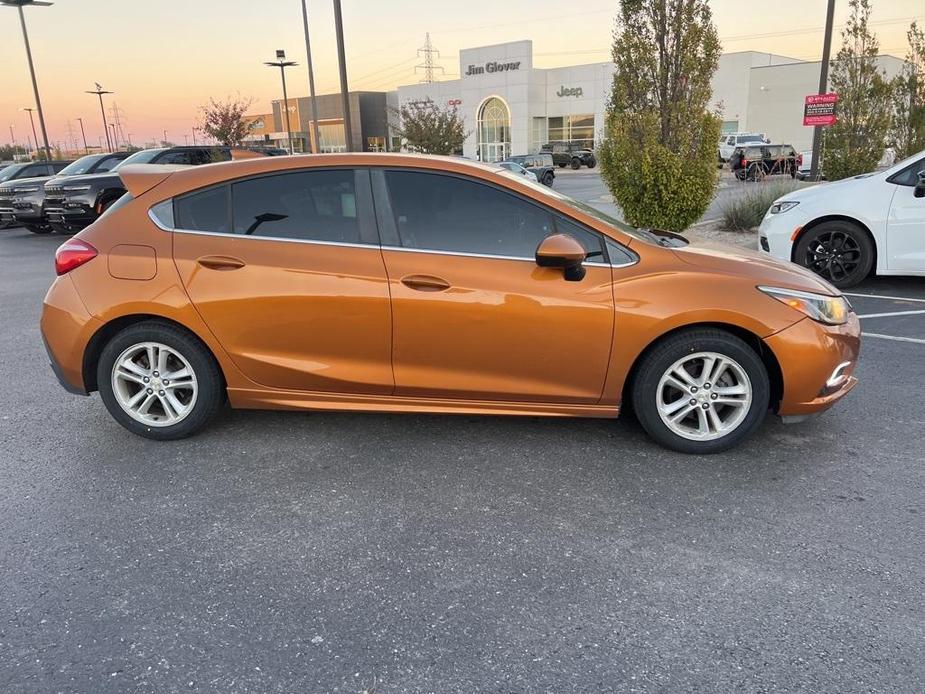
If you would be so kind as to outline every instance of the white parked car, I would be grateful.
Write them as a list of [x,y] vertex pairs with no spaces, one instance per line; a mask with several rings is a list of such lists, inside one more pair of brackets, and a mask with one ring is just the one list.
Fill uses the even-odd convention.
[[777,258],[798,263],[820,275],[839,288],[851,287],[861,281],[873,270],[880,275],[925,275],[925,150],[884,170],[802,189],[782,196],[771,205],[759,228],[759,248]]
[[760,133],[732,133],[721,138],[718,147],[718,157],[720,161],[725,162],[729,160],[737,147],[743,146],[769,144],[770,140],[766,138],[764,134]]

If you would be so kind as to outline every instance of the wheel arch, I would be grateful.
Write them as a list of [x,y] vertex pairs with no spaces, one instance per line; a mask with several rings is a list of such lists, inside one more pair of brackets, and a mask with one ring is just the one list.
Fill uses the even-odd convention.
[[120,316],[111,320],[100,327],[89,340],[83,356],[82,373],[85,388],[87,393],[98,390],[97,375],[97,365],[102,352],[108,342],[119,332],[133,325],[149,321],[155,321],[168,324],[186,333],[197,340],[214,360],[222,377],[223,387],[227,384],[221,361],[217,357],[205,340],[195,332],[176,320],[155,314],[138,313]]
[[826,222],[839,221],[853,224],[863,231],[868,237],[872,245],[874,256],[871,268],[876,272],[878,265],[878,261],[879,251],[876,238],[868,225],[856,218],[848,215],[831,214],[816,218],[803,226],[791,242],[790,257],[791,262],[796,262],[796,248],[800,240],[803,236],[814,228]]
[[630,368],[621,393],[621,406],[632,402],[631,395],[638,368],[648,354],[660,344],[681,332],[705,328],[727,332],[741,339],[752,348],[764,364],[769,376],[771,408],[776,412],[783,396],[784,388],[782,371],[777,357],[769,346],[756,334],[738,325],[722,322],[697,322],[676,327],[660,335],[654,339],[641,350],[634,360]]

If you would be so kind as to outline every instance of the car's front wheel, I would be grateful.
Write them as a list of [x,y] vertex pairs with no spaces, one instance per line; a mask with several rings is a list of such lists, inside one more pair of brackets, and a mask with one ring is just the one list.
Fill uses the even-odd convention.
[[573,170],[577,170],[581,168],[581,160],[577,157],[575,157],[571,159],[570,165]]
[[661,445],[683,453],[705,454],[723,451],[740,443],[760,425],[768,410],[770,391],[768,372],[761,359],[749,345],[735,335],[716,329],[693,329],[680,332],[663,341],[644,356],[635,375],[632,392],[633,409],[645,430]]
[[189,436],[204,427],[220,408],[224,400],[224,386],[217,363],[207,348],[194,336],[174,325],[160,321],[148,321],[130,326],[116,334],[103,349],[97,365],[97,383],[103,402],[114,419],[131,432],[151,439],[172,440]]
[[586,165],[589,169],[593,169],[596,165],[596,161],[595,157],[592,156],[587,159],[586,164]]
[[542,178],[542,183],[547,186],[551,187],[553,185],[554,177],[554,173],[551,171],[547,171]]
[[861,282],[870,273],[874,260],[874,246],[868,234],[856,224],[848,221],[837,220],[822,223],[812,228],[800,237],[794,250],[794,260],[827,280],[839,288],[849,288]]

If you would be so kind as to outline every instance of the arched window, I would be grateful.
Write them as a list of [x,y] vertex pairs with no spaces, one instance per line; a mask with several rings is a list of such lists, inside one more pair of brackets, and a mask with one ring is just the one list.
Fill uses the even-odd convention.
[[479,111],[477,120],[478,126],[478,143],[479,159],[484,162],[494,162],[504,160],[510,153],[510,112],[504,101],[497,97],[491,97],[484,102]]

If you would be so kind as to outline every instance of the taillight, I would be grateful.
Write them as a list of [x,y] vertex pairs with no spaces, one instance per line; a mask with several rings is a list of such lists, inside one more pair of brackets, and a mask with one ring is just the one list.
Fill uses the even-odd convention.
[[748,165],[748,160],[743,157],[741,161],[741,165],[744,167]]
[[58,248],[55,255],[55,269],[58,276],[63,275],[93,259],[98,255],[97,249],[85,241],[75,238],[67,241]]
[[803,155],[799,153],[796,157],[796,164],[798,167],[802,166],[803,160]]

